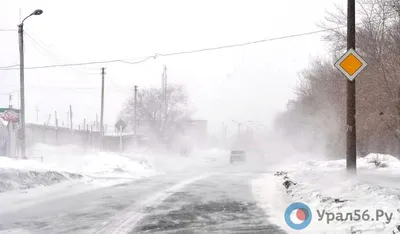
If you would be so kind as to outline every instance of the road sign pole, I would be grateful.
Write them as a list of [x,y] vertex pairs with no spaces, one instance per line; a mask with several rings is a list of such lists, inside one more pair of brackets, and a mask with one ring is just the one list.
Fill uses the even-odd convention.
[[[346,148],[346,167],[348,172],[356,173],[356,117],[356,87],[355,80],[351,80],[347,79],[347,109]],[[355,49],[355,44],[356,40],[355,35],[355,0],[348,0],[347,19],[347,50]]]
[[122,135],[123,129],[122,131],[122,126],[121,124],[119,128],[120,140],[120,152],[124,151],[123,150],[123,146]]

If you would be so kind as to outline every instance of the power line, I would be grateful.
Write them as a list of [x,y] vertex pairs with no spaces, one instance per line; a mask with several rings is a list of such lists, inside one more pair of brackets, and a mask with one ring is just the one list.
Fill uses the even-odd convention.
[[[88,65],[101,64],[114,63],[118,62],[130,64],[134,64],[141,63],[147,60],[156,57],[154,56],[150,56],[146,57],[140,57],[135,59],[144,58],[146,59],[136,62],[130,62],[125,60],[119,59],[112,60],[96,61],[87,62],[79,63],[59,64],[49,65],[39,66],[29,67],[25,67],[25,69],[37,69],[50,68],[59,67],[78,66]],[[0,67],[0,70],[15,70],[17,69]],[[136,58],[131,58],[133,59],[128,59],[131,60]]]
[[[297,34],[293,34],[285,36],[271,38],[253,41],[242,43],[226,45],[214,47],[184,51],[168,53],[156,53],[155,55],[138,57],[139,58],[125,59],[118,59],[110,60],[96,61],[77,63],[72,63],[47,65],[41,66],[25,67],[25,69],[42,69],[47,68],[62,67],[77,66],[99,64],[114,63],[118,62],[120,63],[133,64],[137,64],[142,63],[150,59],[155,59],[158,57],[176,56],[177,55],[189,54],[210,51],[218,50],[237,47],[241,47],[256,44],[286,39],[305,36],[322,33],[323,32],[327,32],[332,30],[341,28],[345,28],[347,26],[341,26],[337,27],[313,31]],[[14,70],[17,68],[10,68],[0,67],[0,70]],[[134,60],[137,59],[143,59],[135,62],[126,61],[129,60]]]
[[[50,89],[57,90],[55,89],[70,90],[100,90],[100,87],[64,87],[58,86],[60,87],[52,86],[26,86],[30,89]],[[119,90],[123,90],[130,91],[131,89],[132,88],[124,87],[108,87],[107,89]],[[3,93],[4,95],[9,93]],[[12,91],[15,92],[17,91]],[[0,95],[2,94],[1,92]]]
[[16,92],[19,92],[19,90],[13,90],[15,91],[8,92],[0,93],[0,95],[9,95]]
[[228,45],[201,49],[178,52],[177,52],[162,54],[157,54],[157,56],[171,56],[178,55],[195,53],[209,51],[224,49],[228,48],[239,47],[255,44],[273,41],[291,38],[305,36],[309,35],[316,34],[332,30],[333,29],[324,29],[322,30],[314,31],[305,33],[295,34],[290,35],[286,36],[272,38],[255,41],[248,42],[237,44]]
[[19,67],[19,64],[12,64],[14,65],[10,65],[2,67],[0,68],[8,68]]
[[[34,44],[34,48],[38,49],[39,53],[41,51],[43,51],[45,56],[51,59],[56,61],[57,63],[61,63],[63,62],[63,58],[60,56],[55,55],[48,47],[44,42],[39,39],[36,39],[31,35],[25,31],[24,33],[25,33],[28,37]],[[85,74],[86,75],[96,75],[99,73],[89,73],[75,68],[70,66],[66,67],[76,72]]]

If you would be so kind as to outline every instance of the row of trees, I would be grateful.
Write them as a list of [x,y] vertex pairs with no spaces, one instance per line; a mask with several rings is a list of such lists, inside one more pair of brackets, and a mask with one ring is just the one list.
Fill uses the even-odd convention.
[[[368,67],[356,78],[356,98],[357,144],[359,156],[363,156],[371,152],[379,152],[400,155],[400,2],[396,0],[358,0],[357,5],[356,49],[368,63]],[[346,51],[346,23],[347,17],[345,11],[337,6],[334,12],[329,12],[320,26],[330,30],[323,38],[328,43],[332,57],[328,59],[317,59],[311,62],[310,66],[300,73],[300,81],[295,89],[296,97],[287,103],[287,110],[277,117],[275,123],[276,130],[282,138],[287,140],[297,152],[308,152],[317,150],[322,153],[331,157],[342,158],[345,154],[346,110],[346,80],[332,64]]]

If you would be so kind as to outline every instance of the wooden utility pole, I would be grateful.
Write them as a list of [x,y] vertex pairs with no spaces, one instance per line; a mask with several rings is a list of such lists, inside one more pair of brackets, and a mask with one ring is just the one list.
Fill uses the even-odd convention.
[[[347,79],[347,115],[346,150],[346,164],[348,172],[356,172],[356,110],[356,87],[355,80],[351,81]],[[356,45],[355,30],[355,0],[348,0],[347,17],[347,50],[354,49]]]
[[101,94],[101,105],[100,122],[100,126],[101,142],[104,135],[104,122],[103,124],[104,118],[104,87],[105,71],[105,67],[101,68],[102,72],[102,77]]

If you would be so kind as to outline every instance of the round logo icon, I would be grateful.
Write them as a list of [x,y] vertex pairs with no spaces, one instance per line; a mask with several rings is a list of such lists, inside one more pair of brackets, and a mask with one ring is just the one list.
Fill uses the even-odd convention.
[[289,205],[285,212],[284,217],[287,224],[290,228],[297,230],[301,230],[305,228],[311,223],[312,217],[312,213],[309,207],[303,203],[294,203],[290,205]]

